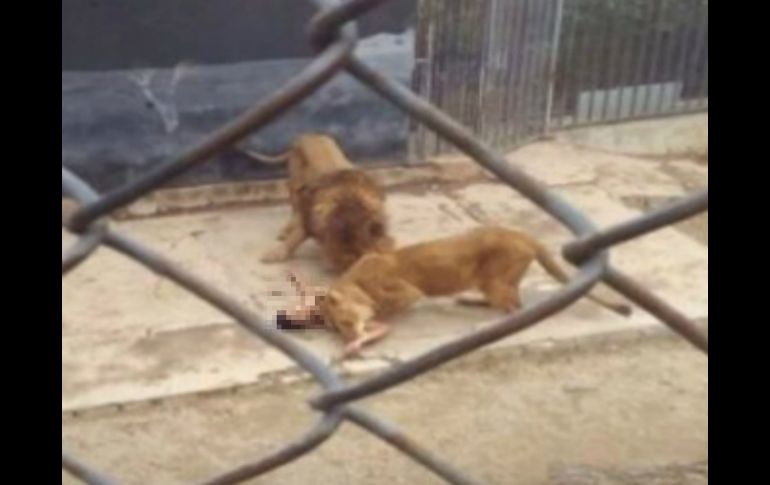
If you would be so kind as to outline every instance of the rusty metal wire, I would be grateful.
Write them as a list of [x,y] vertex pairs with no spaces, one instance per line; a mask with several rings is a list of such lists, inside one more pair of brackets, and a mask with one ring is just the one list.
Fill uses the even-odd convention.
[[[288,442],[270,454],[201,482],[212,485],[239,483],[283,466],[313,450],[334,434],[343,422],[348,421],[375,435],[449,483],[458,484],[477,483],[424,447],[411,440],[397,427],[351,404],[355,400],[386,390],[481,347],[531,327],[578,301],[598,282],[604,281],[704,352],[708,352],[708,337],[695,323],[629,277],[610,266],[607,251],[612,246],[643,235],[709,209],[707,191],[617,226],[599,231],[585,215],[546,187],[506,161],[501,155],[485,145],[468,130],[402,85],[382,76],[355,55],[356,37],[355,20],[385,0],[312,0],[319,12],[310,23],[310,40],[318,55],[305,69],[272,95],[183,154],[125,186],[101,196],[68,170],[62,167],[62,193],[79,202],[80,208],[72,218],[61,223],[79,239],[62,256],[62,276],[66,276],[100,247],[107,247],[130,258],[222,311],[254,335],[283,352],[322,386],[324,392],[308,402],[321,413],[316,424],[303,435]],[[148,248],[110,229],[106,221],[108,214],[144,196],[194,167],[207,161],[282,115],[340,72],[347,72],[500,178],[568,228],[577,238],[563,249],[565,257],[578,267],[578,271],[568,284],[548,298],[477,332],[448,343],[358,384],[350,385],[308,350],[213,286]],[[63,447],[61,467],[86,484],[111,484],[119,482],[66,453]]]

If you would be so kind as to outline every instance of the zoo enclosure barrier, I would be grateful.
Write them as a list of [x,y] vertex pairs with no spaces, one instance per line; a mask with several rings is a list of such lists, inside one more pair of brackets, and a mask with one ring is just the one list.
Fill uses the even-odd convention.
[[[394,387],[481,347],[531,327],[579,300],[598,282],[604,281],[707,354],[709,338],[693,321],[609,264],[608,251],[611,247],[708,210],[708,189],[651,213],[604,230],[598,230],[588,217],[556,194],[509,163],[467,129],[404,86],[380,75],[355,56],[357,18],[387,0],[313,0],[319,11],[310,23],[310,40],[318,55],[302,71],[269,97],[192,148],[132,182],[101,196],[80,178],[62,167],[62,193],[78,201],[81,206],[63,225],[79,239],[61,255],[63,278],[103,246],[129,257],[224,312],[249,331],[284,353],[322,385],[325,391],[308,402],[320,415],[316,424],[303,435],[286,442],[270,454],[205,480],[206,485],[239,483],[285,465],[314,450],[347,421],[369,431],[448,482],[455,484],[479,483],[431,451],[412,440],[397,427],[371,414],[353,402]],[[359,383],[349,384],[307,349],[215,287],[161,255],[110,228],[107,217],[117,209],[131,203],[238,142],[282,115],[340,72],[347,72],[482,165],[568,228],[576,238],[562,249],[564,256],[580,270],[567,284],[547,298],[476,332],[446,344]],[[67,452],[62,445],[62,468],[88,484],[111,484],[120,482]]]
[[[471,129],[485,142],[501,148],[509,148],[563,129],[705,111],[708,107],[708,0],[424,0],[419,3],[417,24],[416,61],[413,83],[415,91],[437,107]],[[455,151],[450,142],[424,126],[413,126],[412,150],[419,159]]]

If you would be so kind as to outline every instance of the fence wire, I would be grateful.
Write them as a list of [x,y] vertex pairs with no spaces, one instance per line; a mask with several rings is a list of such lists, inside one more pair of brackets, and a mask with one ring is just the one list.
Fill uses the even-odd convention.
[[[310,22],[309,39],[317,54],[307,67],[275,93],[183,154],[122,187],[102,195],[62,166],[62,193],[81,204],[77,214],[62,224],[79,239],[61,256],[63,278],[101,247],[108,247],[141,264],[227,314],[255,336],[282,351],[321,385],[324,391],[308,401],[319,414],[317,423],[303,435],[288,441],[272,453],[200,483],[215,485],[238,483],[268,473],[305,455],[329,439],[345,420],[368,431],[453,485],[479,483],[428,449],[416,443],[395,426],[354,405],[355,401],[401,384],[462,355],[536,325],[581,299],[597,282],[604,281],[658,319],[703,352],[708,353],[708,336],[688,317],[609,264],[608,251],[611,247],[708,210],[708,189],[668,206],[605,230],[598,230],[588,217],[552,191],[506,161],[504,157],[481,142],[474,134],[402,85],[383,76],[354,55],[357,38],[356,19],[387,0],[311,0],[319,12]],[[545,300],[517,312],[484,329],[441,346],[367,380],[350,385],[311,352],[223,292],[159,254],[110,228],[106,218],[114,211],[133,202],[194,167],[209,160],[287,112],[336,75],[345,71],[490,171],[568,228],[577,237],[563,248],[563,256],[579,269],[569,283]],[[120,482],[70,454],[62,447],[62,468],[87,484],[112,484]]]

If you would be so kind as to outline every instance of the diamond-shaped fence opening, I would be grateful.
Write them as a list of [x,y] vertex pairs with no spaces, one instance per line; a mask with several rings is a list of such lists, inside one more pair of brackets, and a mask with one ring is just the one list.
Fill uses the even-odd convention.
[[[98,194],[66,168],[62,167],[62,193],[80,203],[80,208],[64,225],[79,239],[61,255],[63,278],[91,256],[97,248],[106,247],[120,253],[173,282],[233,318],[239,325],[284,353],[322,385],[324,392],[308,401],[319,414],[317,423],[303,435],[288,441],[272,453],[202,482],[208,484],[233,484],[270,472],[308,453],[332,436],[344,421],[351,422],[377,436],[451,484],[477,483],[434,453],[411,440],[401,430],[360,408],[354,401],[394,387],[461,356],[537,324],[582,298],[597,283],[603,280],[705,353],[709,352],[707,335],[689,318],[610,265],[607,251],[614,246],[708,210],[708,189],[663,208],[608,229],[598,230],[588,217],[559,196],[512,165],[463,126],[402,85],[383,76],[355,55],[357,18],[381,4],[385,0],[313,0],[319,12],[310,23],[310,40],[318,56],[289,82],[277,89],[272,95],[185,152],[134,181],[108,193]],[[445,344],[364,381],[351,385],[305,348],[201,278],[109,227],[107,216],[224,151],[287,112],[341,71],[349,74],[393,104],[439,138],[476,161],[567,227],[576,238],[563,248],[563,255],[579,269],[567,285],[547,298],[474,333]],[[119,482],[66,452],[63,446],[61,467],[88,484],[106,484]]]

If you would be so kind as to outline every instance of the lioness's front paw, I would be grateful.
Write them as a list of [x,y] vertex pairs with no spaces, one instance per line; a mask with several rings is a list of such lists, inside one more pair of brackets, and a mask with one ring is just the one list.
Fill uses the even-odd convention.
[[261,262],[266,263],[274,263],[283,262],[289,259],[288,251],[284,247],[277,247],[269,251],[264,254],[261,259]]
[[454,298],[454,302],[460,306],[477,307],[489,307],[490,305],[487,299],[483,297],[477,296],[472,296],[462,295]]
[[358,343],[355,342],[350,344],[346,345],[341,355],[341,360],[346,360],[352,358],[358,358],[362,356],[362,346]]

